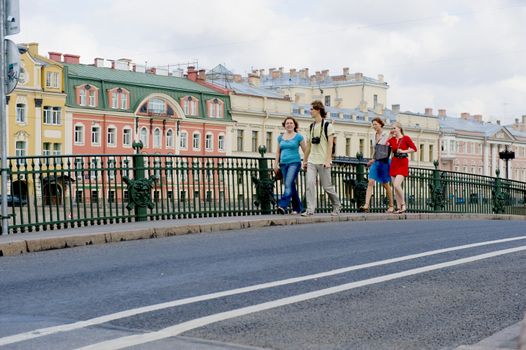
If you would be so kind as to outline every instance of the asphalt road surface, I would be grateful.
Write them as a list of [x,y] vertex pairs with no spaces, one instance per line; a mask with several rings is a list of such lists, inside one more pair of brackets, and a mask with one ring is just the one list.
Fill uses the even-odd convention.
[[184,349],[207,350],[244,349],[453,349],[464,344],[473,344],[521,320],[526,310],[526,231],[522,221],[374,221],[285,226],[173,237],[67,249],[0,258],[0,349]]

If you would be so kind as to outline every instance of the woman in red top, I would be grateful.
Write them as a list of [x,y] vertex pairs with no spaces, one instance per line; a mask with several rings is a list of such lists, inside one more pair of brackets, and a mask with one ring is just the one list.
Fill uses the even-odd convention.
[[404,197],[404,193],[402,187],[402,183],[409,174],[409,162],[408,157],[409,153],[415,152],[417,151],[416,147],[410,137],[404,134],[403,130],[400,123],[397,122],[393,123],[394,129],[390,132],[392,137],[388,141],[393,151],[393,156],[390,168],[390,174],[393,184],[396,201],[398,206],[398,210],[394,212],[398,214],[404,213],[407,210]]

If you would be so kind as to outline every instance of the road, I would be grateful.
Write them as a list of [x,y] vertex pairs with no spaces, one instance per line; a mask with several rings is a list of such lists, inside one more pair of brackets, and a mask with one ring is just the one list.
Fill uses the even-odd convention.
[[526,234],[523,221],[372,221],[285,226],[173,237],[67,249],[0,258],[0,349],[194,349],[198,350],[251,349],[453,349],[463,344],[473,344],[521,320],[526,310]]

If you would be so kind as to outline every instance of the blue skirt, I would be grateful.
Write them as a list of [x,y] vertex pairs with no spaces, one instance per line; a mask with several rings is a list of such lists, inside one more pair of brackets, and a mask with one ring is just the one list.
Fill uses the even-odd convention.
[[389,162],[375,161],[374,162],[371,166],[369,170],[369,176],[368,174],[369,179],[373,179],[377,182],[384,184],[384,183],[388,183],[392,180],[389,174],[390,163],[390,159]]

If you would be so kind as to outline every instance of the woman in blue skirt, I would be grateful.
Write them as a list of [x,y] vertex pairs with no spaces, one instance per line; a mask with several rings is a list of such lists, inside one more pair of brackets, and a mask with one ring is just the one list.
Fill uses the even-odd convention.
[[[388,153],[387,157],[379,159],[378,155],[374,156],[368,163],[367,166],[369,169],[369,179],[366,194],[365,204],[360,209],[364,212],[369,212],[370,202],[375,182],[379,182],[385,188],[389,203],[389,207],[386,212],[389,213],[393,213],[394,211],[393,195],[389,183],[391,179],[389,174],[390,160]],[[372,140],[376,150],[376,145],[388,145],[389,133],[383,131],[383,127],[385,124],[381,118],[375,118],[372,122],[372,126],[375,132]]]

